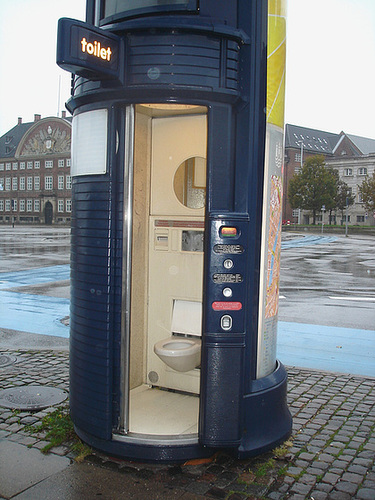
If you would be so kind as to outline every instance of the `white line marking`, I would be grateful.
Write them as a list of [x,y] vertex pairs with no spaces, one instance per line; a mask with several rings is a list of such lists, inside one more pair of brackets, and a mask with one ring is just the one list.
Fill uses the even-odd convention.
[[319,270],[318,273],[327,274],[341,275],[345,275],[352,276],[352,273],[339,272],[331,271],[325,271]]
[[340,296],[342,297],[336,296],[329,296],[329,299],[336,300],[343,300],[356,301],[360,301],[375,302],[375,297],[346,297]]

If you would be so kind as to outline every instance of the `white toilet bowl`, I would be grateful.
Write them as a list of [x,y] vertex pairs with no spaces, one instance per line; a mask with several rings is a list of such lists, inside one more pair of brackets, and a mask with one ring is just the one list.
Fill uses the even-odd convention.
[[182,372],[190,371],[200,365],[201,359],[201,342],[200,338],[189,338],[172,336],[157,342],[154,346],[154,351],[161,360],[167,365],[177,371]]

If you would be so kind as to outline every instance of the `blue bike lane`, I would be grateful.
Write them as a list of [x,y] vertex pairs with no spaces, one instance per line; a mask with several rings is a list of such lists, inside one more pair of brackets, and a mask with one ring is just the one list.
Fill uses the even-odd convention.
[[[375,377],[375,331],[302,323],[279,321],[277,349],[279,359],[286,365],[328,371]],[[51,336],[69,338],[69,327],[61,321],[69,317],[69,299],[37,294],[23,293],[21,288],[69,280],[70,270],[69,264],[36,269],[4,273],[0,273],[0,328]],[[334,238],[313,236],[282,242],[282,248],[286,249],[292,246],[301,246],[333,242]]]
[[65,338],[69,338],[69,327],[62,322],[69,315],[70,299],[53,297],[45,295],[26,293],[22,293],[22,287],[39,285],[69,280],[70,270],[70,265],[62,265],[5,273],[0,273],[0,328]]

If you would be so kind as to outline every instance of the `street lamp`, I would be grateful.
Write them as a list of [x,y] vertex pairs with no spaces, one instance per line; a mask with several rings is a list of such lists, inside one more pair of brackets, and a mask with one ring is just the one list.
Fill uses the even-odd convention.
[[345,225],[345,236],[348,237],[348,212],[349,198],[348,196],[349,192],[347,192],[346,201],[346,208]]
[[[302,171],[303,163],[303,151],[304,145],[303,140],[300,140],[296,142],[299,144],[300,144],[301,149],[300,158],[300,167]],[[302,209],[298,208],[298,224],[302,223],[301,222],[301,210]]]

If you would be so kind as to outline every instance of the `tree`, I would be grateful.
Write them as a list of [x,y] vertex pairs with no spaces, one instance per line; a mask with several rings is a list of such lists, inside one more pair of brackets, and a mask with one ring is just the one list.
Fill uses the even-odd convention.
[[328,210],[332,210],[335,206],[334,198],[336,193],[337,175],[333,170],[325,167],[324,159],[324,155],[317,155],[307,159],[301,169],[301,171],[293,176],[289,184],[288,193],[288,197],[290,204],[293,209],[298,208],[311,211],[313,216],[313,224],[316,223],[316,214],[321,211],[324,205]]
[[346,206],[350,206],[354,204],[355,196],[350,194],[350,189],[348,185],[342,180],[338,179],[337,184],[337,190],[335,198],[335,208],[341,211],[342,219],[344,218],[344,211],[346,208]]
[[375,173],[374,171],[372,178],[366,179],[362,182],[361,186],[359,186],[359,189],[361,193],[363,202],[366,209],[366,210],[371,211],[375,211]]

